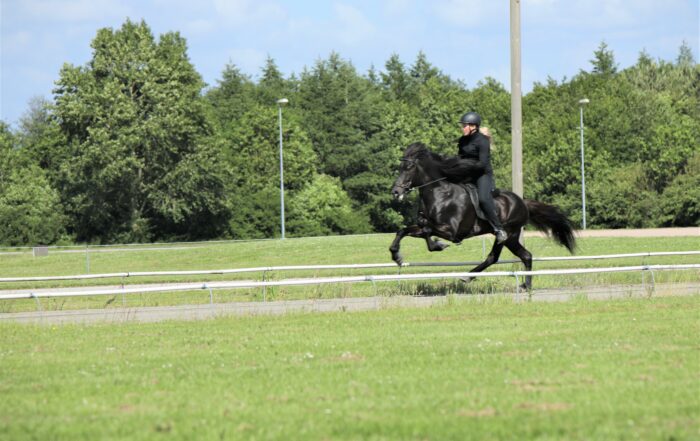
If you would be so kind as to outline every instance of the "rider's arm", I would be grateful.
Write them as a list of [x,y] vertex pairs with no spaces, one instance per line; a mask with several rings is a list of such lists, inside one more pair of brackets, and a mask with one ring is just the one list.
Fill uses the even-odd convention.
[[488,173],[492,172],[490,161],[490,144],[487,138],[485,136],[483,142],[480,142],[479,149],[479,165],[483,168],[484,172]]

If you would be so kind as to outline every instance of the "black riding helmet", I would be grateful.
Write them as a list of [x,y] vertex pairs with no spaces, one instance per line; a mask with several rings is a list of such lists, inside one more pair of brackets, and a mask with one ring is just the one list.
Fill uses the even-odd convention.
[[463,115],[460,119],[460,123],[463,125],[468,124],[473,124],[477,126],[481,126],[481,118],[479,114],[475,112],[468,112]]

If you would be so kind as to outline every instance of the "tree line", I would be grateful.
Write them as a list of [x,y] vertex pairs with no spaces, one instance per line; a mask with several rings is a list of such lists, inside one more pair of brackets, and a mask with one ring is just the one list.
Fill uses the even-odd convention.
[[[438,70],[421,51],[409,65],[393,54],[382,68],[360,73],[336,52],[285,78],[272,58],[267,59],[256,81],[232,64],[225,66],[216,85],[207,86],[188,58],[186,40],[174,31],[155,38],[146,22],[126,21],[120,29],[100,29],[91,43],[93,57],[85,66],[63,65],[50,100],[34,99],[15,130],[0,120],[0,244],[23,245],[80,242],[103,243],[230,238],[268,238],[280,235],[279,136],[277,99],[289,99],[283,110],[284,178],[287,235],[300,236],[394,231],[416,214],[412,204],[393,201],[389,191],[405,146],[420,141],[442,154],[455,155],[459,116],[467,110],[479,111],[493,135],[493,164],[498,187],[511,188],[510,95],[502,84],[488,77],[471,89]],[[688,226],[700,224],[700,67],[684,43],[675,61],[655,60],[642,51],[635,65],[619,71],[612,52],[603,41],[591,60],[592,68],[568,79],[539,82],[523,99],[523,169],[525,196],[560,206],[577,223],[582,219],[578,100],[584,97],[591,99],[585,110],[585,159],[588,227],[597,228]]]

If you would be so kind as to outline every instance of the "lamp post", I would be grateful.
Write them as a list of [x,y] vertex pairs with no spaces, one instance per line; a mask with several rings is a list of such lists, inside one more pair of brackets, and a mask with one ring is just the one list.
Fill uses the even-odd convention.
[[582,227],[585,231],[586,227],[586,190],[585,183],[584,146],[584,133],[583,114],[583,110],[584,106],[590,102],[590,99],[584,98],[578,101],[580,107],[580,134],[581,156],[581,172],[582,194]]
[[284,195],[283,160],[282,114],[282,106],[290,101],[286,98],[282,98],[277,100],[278,107],[279,121],[279,154],[280,176],[280,196],[281,216],[280,214],[281,222],[281,239],[285,239],[285,212]]

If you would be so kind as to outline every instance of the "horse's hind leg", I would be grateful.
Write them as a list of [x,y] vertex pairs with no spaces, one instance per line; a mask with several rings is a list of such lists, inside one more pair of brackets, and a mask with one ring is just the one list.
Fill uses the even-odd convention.
[[[499,258],[504,245],[504,243],[499,244],[494,241],[493,247],[488,255],[484,261],[469,272],[480,272],[497,262]],[[466,277],[461,280],[468,283],[474,279],[471,277]]]
[[[523,262],[526,271],[532,271],[532,256],[530,252],[520,243],[518,235],[510,238],[503,244]],[[525,290],[530,291],[532,286],[532,276],[528,275],[525,278],[525,282],[520,288]]]

